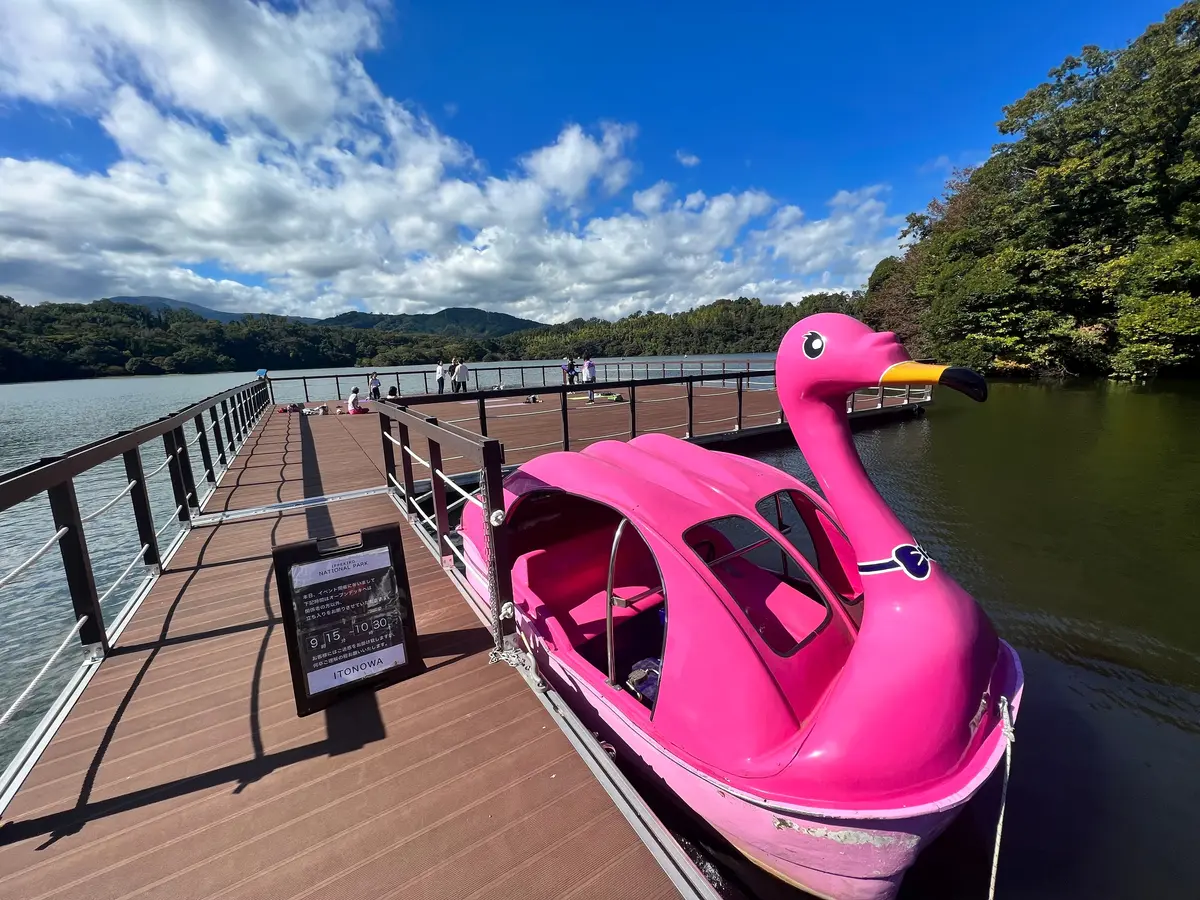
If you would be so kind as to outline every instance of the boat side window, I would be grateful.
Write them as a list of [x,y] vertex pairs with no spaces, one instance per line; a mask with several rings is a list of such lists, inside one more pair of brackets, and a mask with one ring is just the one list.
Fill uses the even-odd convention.
[[848,607],[861,602],[861,585],[857,577],[851,577],[840,560],[831,540],[835,541],[851,554],[848,541],[837,526],[806,496],[796,491],[784,490],[764,497],[756,505],[756,511],[782,534],[795,549],[799,551]]
[[685,534],[685,541],[707,566],[770,649],[780,656],[791,656],[828,624],[832,613],[822,595],[785,548],[750,520],[737,516],[730,516],[697,525]]

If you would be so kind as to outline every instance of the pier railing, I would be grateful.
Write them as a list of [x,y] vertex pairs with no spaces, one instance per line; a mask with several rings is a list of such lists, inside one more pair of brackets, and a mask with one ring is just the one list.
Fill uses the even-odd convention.
[[[452,419],[449,423],[460,426],[471,423],[480,435],[488,435],[488,400],[537,396],[548,408],[492,416],[499,418],[557,415],[561,422],[558,441],[548,441],[533,447],[508,447],[509,453],[538,449],[572,449],[569,410],[569,398],[586,393],[620,395],[628,406],[628,426],[604,437],[632,438],[647,431],[666,431],[683,428],[685,438],[695,437],[702,426],[719,426],[716,430],[705,428],[706,433],[740,433],[753,428],[771,428],[784,424],[784,415],[776,397],[771,409],[748,408],[747,398],[758,392],[775,392],[775,370],[764,370],[719,373],[519,388],[494,389],[446,395],[418,395],[387,401],[414,408],[450,401],[476,401],[475,414]],[[891,407],[901,408],[929,402],[932,395],[930,386],[914,385],[870,388],[856,392],[847,399],[847,410],[852,415],[874,412]],[[638,407],[681,400],[684,405],[680,421],[667,426],[639,427]],[[697,400],[709,401],[722,396],[735,396],[727,414],[715,419],[696,419]],[[678,388],[678,395],[647,397],[647,388]],[[702,386],[710,389],[702,393],[696,390]],[[589,435],[586,440],[599,439]]]
[[[596,372],[598,381],[613,382],[659,378],[682,378],[690,374],[720,374],[750,371],[765,361],[742,359],[710,360],[642,361],[636,360],[596,362]],[[274,376],[269,377],[273,401],[277,403],[326,401],[345,398],[344,392],[357,385],[363,394],[367,393],[367,372],[359,371],[318,375]],[[564,385],[566,376],[560,364],[476,365],[468,363],[468,388],[475,391],[509,388],[529,389]],[[430,365],[419,370],[376,370],[384,392],[393,384],[402,395],[437,394],[435,370]],[[450,391],[449,365],[447,361],[444,389]],[[332,398],[327,392],[331,386],[334,392]]]
[[[450,513],[468,502],[483,510],[488,553],[487,570],[477,573],[489,583],[488,614],[494,638],[493,659],[504,652],[503,636],[510,630],[504,607],[512,601],[511,570],[506,537],[503,529],[504,511],[503,486],[503,448],[497,439],[473,433],[388,402],[373,402],[370,407],[379,414],[385,476],[389,492],[396,496],[408,521],[421,525],[424,534],[436,544],[436,554],[446,567],[452,567],[454,557],[465,567],[474,567],[452,540]],[[478,492],[470,493],[445,471],[446,462],[462,459],[478,471]],[[426,440],[428,460],[415,452],[412,442],[414,435]],[[417,465],[422,471],[422,481],[428,478],[429,490],[417,494]],[[425,501],[432,501],[432,516],[423,509]],[[452,502],[448,490],[458,495]]]
[[[37,645],[26,655],[31,679],[17,692],[24,674],[14,677],[12,653],[5,660],[6,691],[0,713],[0,763],[11,752],[14,718],[26,724],[46,706],[39,686],[73,642],[84,649],[84,659],[53,706],[43,716],[0,778],[0,810],[8,798],[4,794],[74,684],[86,684],[87,672],[105,657],[236,454],[269,404],[269,391],[264,379],[216,394],[148,424],[104,438],[0,475],[0,530],[6,527],[5,514],[20,504],[31,504],[24,519],[46,518],[35,508],[41,497],[48,506],[51,532],[28,543],[37,547],[0,573],[0,608],[11,607],[15,590],[31,591],[27,580],[36,575],[32,619],[52,617],[45,605],[70,602],[72,625],[62,638],[47,642],[45,660],[37,659]],[[137,551],[128,559],[113,559],[111,554],[96,555],[89,546],[87,525],[104,529],[104,537],[119,529],[122,512],[128,529],[136,530]],[[113,482],[114,494],[96,499],[92,509],[84,509],[77,489],[85,475],[119,459],[124,475],[117,480],[105,469],[105,483]],[[56,548],[61,578],[38,573]],[[140,570],[142,577],[126,599],[118,595],[122,585]],[[97,571],[116,574],[103,589],[97,586]],[[47,630],[34,625],[28,646]],[[25,543],[9,535],[4,544],[10,549]],[[88,495],[96,494],[95,484],[84,481]]]

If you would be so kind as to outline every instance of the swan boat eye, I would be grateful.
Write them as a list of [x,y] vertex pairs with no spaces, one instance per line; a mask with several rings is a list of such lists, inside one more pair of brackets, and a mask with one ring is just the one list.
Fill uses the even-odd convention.
[[819,332],[811,331],[804,334],[803,353],[807,358],[815,360],[821,356],[826,346],[826,340]]

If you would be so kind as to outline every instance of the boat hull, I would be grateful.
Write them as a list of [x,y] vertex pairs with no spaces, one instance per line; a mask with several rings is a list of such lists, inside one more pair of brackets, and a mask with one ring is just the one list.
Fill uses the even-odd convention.
[[[887,812],[869,816],[821,815],[776,809],[738,794],[692,768],[668,752],[607,701],[600,685],[574,670],[542,641],[537,629],[518,606],[516,616],[519,633],[543,676],[587,727],[612,746],[618,757],[652,782],[673,794],[682,804],[721,835],[750,862],[789,884],[828,900],[888,900],[896,895],[904,875],[920,853],[950,825],[992,772],[1000,758],[994,759],[973,781],[970,790],[958,793],[937,809],[914,815]],[[1020,666],[1014,650],[1002,643],[1004,650],[1011,655],[1017,680],[1012,693],[1014,718],[1020,698]],[[468,544],[468,556],[482,562],[477,551]],[[487,590],[476,578],[469,578],[476,590]]]

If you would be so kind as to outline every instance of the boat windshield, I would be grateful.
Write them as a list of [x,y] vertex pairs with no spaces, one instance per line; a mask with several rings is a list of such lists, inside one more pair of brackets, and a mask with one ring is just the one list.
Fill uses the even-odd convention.
[[820,632],[829,622],[832,612],[822,593],[785,548],[751,520],[738,516],[729,516],[698,525],[688,531],[684,539],[706,564],[770,649],[780,656],[790,656]]

